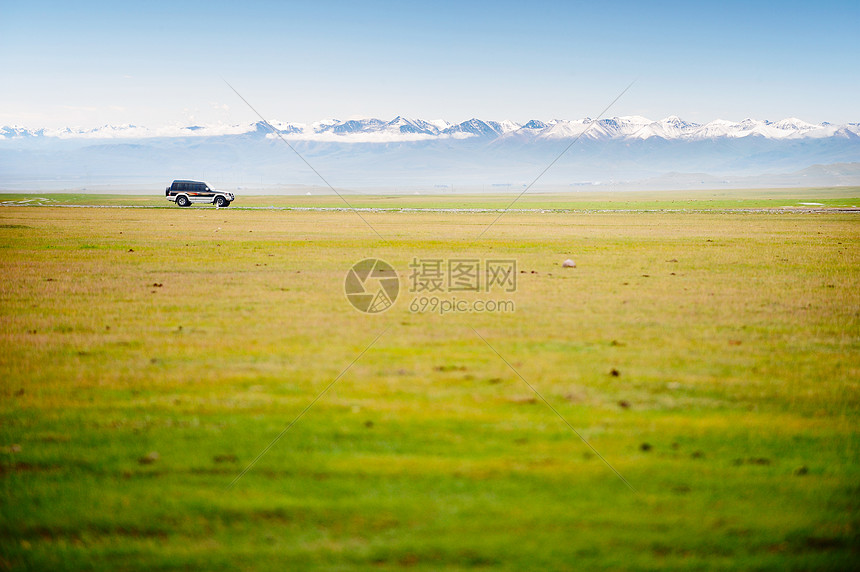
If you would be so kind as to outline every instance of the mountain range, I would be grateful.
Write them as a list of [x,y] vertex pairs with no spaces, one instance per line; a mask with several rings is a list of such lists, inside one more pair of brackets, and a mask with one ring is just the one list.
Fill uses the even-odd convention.
[[[658,121],[639,116],[626,116],[593,120],[589,118],[574,120],[555,119],[547,122],[535,119],[522,124],[510,121],[494,121],[475,118],[455,124],[442,120],[412,119],[398,116],[389,121],[372,118],[343,120],[330,119],[309,123],[270,121],[278,133],[293,140],[359,142],[404,142],[445,138],[522,139],[566,139],[570,138],[647,140],[653,138],[668,140],[696,140],[724,138],[762,137],[768,139],[795,139],[836,137],[851,138],[860,137],[860,122],[837,125],[827,123],[813,124],[794,117],[772,122],[767,120],[745,119],[739,122],[716,120],[702,124],[686,121],[676,116],[671,116]],[[262,123],[170,126],[153,129],[129,124],[104,126],[93,128],[30,129],[18,126],[0,126],[0,140],[17,140],[42,137],[65,139],[141,139],[159,137],[204,137],[247,134],[257,132],[272,136],[271,130]]]
[[[814,124],[793,118],[774,121],[748,119],[738,122],[719,120],[698,124],[673,116],[656,121],[637,116],[592,119],[515,122],[474,119],[458,123],[397,117],[389,121],[377,119],[324,120],[311,123],[270,121],[277,135],[264,123],[201,125],[179,125],[157,128],[129,125],[108,125],[97,128],[30,129],[18,126],[0,127],[0,190],[162,189],[173,179],[200,179],[225,189],[252,189],[270,193],[323,185],[314,169],[338,189],[435,190],[498,190],[523,188],[557,158],[536,188],[566,188],[595,185],[623,188],[652,188],[656,185],[698,187],[860,185],[860,124]],[[278,138],[284,138],[312,169]]]

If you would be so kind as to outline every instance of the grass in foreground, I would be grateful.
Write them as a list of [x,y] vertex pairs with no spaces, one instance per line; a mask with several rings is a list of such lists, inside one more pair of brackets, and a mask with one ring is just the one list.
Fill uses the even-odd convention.
[[[201,209],[119,210],[4,208],[0,210],[0,519],[0,567],[32,569],[124,568],[372,569],[652,569],[657,567],[741,569],[846,569],[858,560],[858,358],[860,354],[860,297],[856,288],[860,231],[852,214],[507,214],[480,240],[474,239],[496,215],[439,213],[365,214],[387,242],[380,242],[353,213],[281,212]],[[345,300],[342,283],[349,265],[373,255],[397,267],[406,283],[412,258],[515,258],[521,271],[512,314],[411,314],[405,284],[395,307],[381,315],[358,314]],[[238,473],[384,330],[382,336],[232,490],[225,489]],[[631,492],[480,338],[473,327],[639,491]],[[559,267],[570,256],[577,269]]]

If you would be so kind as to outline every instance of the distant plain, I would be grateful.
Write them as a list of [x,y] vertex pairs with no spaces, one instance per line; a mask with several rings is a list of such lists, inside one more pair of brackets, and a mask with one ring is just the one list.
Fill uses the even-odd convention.
[[[636,191],[614,192],[601,191],[559,192],[544,192],[530,190],[518,199],[520,192],[500,193],[446,193],[442,194],[410,193],[377,193],[338,188],[339,196],[328,189],[313,187],[309,190],[287,194],[258,194],[254,188],[247,191],[229,189],[238,197],[232,207],[323,208],[437,209],[504,209],[511,205],[514,210],[548,209],[569,210],[666,210],[770,208],[803,208],[812,202],[831,207],[860,207],[860,187],[833,187],[825,188],[714,190],[682,191]],[[48,193],[12,193],[0,192],[0,205],[23,201],[33,204],[65,204],[80,205],[174,207],[161,193],[109,192],[97,194],[82,192]]]

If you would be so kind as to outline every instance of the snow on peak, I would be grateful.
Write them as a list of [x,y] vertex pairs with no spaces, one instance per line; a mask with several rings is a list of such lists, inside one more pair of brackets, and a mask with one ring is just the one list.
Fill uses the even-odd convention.
[[688,122],[674,114],[657,121],[639,115],[610,117],[594,120],[587,118],[571,120],[557,119],[546,121],[534,119],[522,124],[511,121],[494,121],[475,118],[455,124],[441,119],[427,120],[398,116],[391,120],[371,118],[353,118],[343,121],[332,117],[308,124],[273,120],[267,125],[263,122],[244,124],[181,125],[177,124],[156,128],[149,128],[131,124],[108,125],[92,128],[69,127],[57,129],[28,129],[19,125],[0,127],[0,140],[18,140],[42,137],[64,139],[140,139],[158,137],[193,137],[243,135],[274,137],[271,127],[282,137],[298,140],[345,142],[389,142],[452,138],[456,139],[475,138],[490,140],[499,138],[540,139],[566,139],[580,137],[588,139],[620,139],[641,140],[655,138],[670,140],[691,140],[752,137],[775,139],[821,138],[834,136],[855,137],[860,131],[857,124],[835,125],[826,122],[818,125],[791,117],[776,122],[747,118],[738,122],[718,119],[702,124]]
[[825,125],[817,125],[809,123],[797,118],[792,117],[781,120],[774,123],[772,125],[777,128],[782,129],[804,130],[815,129]]
[[521,129],[544,129],[548,125],[540,120],[533,119],[523,125]]

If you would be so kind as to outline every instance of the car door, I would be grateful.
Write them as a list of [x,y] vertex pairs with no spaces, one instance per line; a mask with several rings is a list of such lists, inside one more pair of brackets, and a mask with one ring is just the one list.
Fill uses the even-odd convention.
[[205,196],[205,184],[199,183],[189,183],[189,197],[192,202],[204,202],[207,200]]

